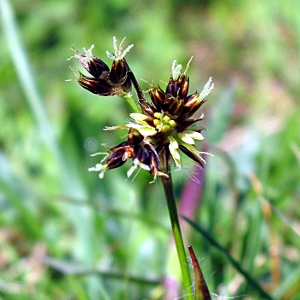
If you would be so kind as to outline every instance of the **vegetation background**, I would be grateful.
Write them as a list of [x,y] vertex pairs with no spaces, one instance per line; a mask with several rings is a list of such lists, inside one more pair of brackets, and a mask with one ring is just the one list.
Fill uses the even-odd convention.
[[[72,54],[71,47],[79,49],[95,44],[94,54],[107,62],[105,51],[112,50],[111,42],[114,35],[120,40],[126,35],[126,44],[136,44],[126,58],[136,76],[156,84],[169,79],[172,61],[176,58],[184,67],[190,57],[194,56],[189,70],[191,91],[201,90],[209,77],[213,77],[215,88],[205,105],[206,146],[215,157],[209,160],[206,169],[194,176],[192,163],[187,159],[184,170],[174,173],[176,194],[179,200],[186,185],[195,183],[190,178],[196,176],[200,182],[195,222],[223,247],[225,255],[197,230],[189,228],[189,241],[194,248],[213,298],[261,299],[259,292],[232,266],[227,255],[234,257],[242,268],[275,299],[300,299],[300,222],[300,114],[299,105],[300,83],[300,1],[172,0],[129,1],[113,0],[46,0],[1,0],[0,66],[0,299],[163,299],[160,280],[166,272],[169,257],[168,246],[170,236],[168,214],[160,182],[149,185],[150,177],[142,171],[134,180],[126,180],[127,166],[108,172],[103,180],[86,170],[98,161],[89,154],[100,151],[103,141],[111,146],[121,142],[122,133],[109,134],[103,131],[104,126],[122,124],[128,119],[128,108],[122,99],[98,97],[80,88],[77,83],[64,80],[75,77],[69,67],[80,69],[79,63],[66,61]],[[142,81],[142,87],[146,89],[150,86]]]

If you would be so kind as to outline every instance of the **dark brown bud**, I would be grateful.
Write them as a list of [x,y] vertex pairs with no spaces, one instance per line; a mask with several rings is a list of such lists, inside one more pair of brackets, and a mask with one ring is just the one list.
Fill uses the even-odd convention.
[[179,149],[190,158],[200,165],[203,169],[204,168],[204,164],[203,160],[198,157],[200,156],[198,156],[194,153],[189,150],[184,146],[183,145],[179,145]]
[[166,98],[165,111],[169,111],[167,112],[173,117],[171,118],[177,119],[180,114],[183,107],[183,100],[175,98],[174,97],[170,95],[166,95]]
[[110,152],[114,152],[120,149],[125,149],[128,144],[128,142],[126,141],[124,142],[123,142],[111,148],[110,147]]
[[114,152],[108,157],[107,162],[107,169],[113,169],[122,166],[127,160],[128,159],[124,159],[125,149],[120,149]]
[[143,113],[146,115],[151,116],[149,117],[154,117],[155,109],[146,101],[139,101],[139,103]]
[[153,87],[149,92],[149,94],[151,98],[152,102],[159,112],[160,111],[164,108],[163,107],[164,103],[165,105],[165,94],[161,88],[159,87]]
[[130,77],[128,75],[124,83],[121,85],[122,89],[125,93],[129,93],[131,90],[132,85],[132,81]]
[[94,58],[88,62],[88,68],[85,68],[90,74],[96,78],[102,78],[106,77],[109,71],[109,67],[101,60],[96,57],[92,57]]
[[142,142],[144,138],[142,134],[137,130],[133,128],[130,128],[129,132],[128,133],[128,144],[132,145],[136,145]]
[[153,175],[158,173],[159,169],[159,158],[157,154],[155,149],[154,148],[151,144],[146,144],[145,146],[145,150],[146,148],[148,152],[148,164],[150,168],[150,173]]
[[174,95],[175,93],[174,94],[175,88],[175,80],[171,77],[168,84],[166,89],[166,93],[169,94]]
[[114,60],[111,69],[109,76],[110,79],[112,83],[117,84],[124,84],[127,78],[127,73],[128,71],[127,66],[123,60]]
[[181,118],[182,117],[187,118],[193,115],[206,101],[207,100],[200,100],[199,95],[200,94],[197,93],[193,94],[188,97],[187,96],[187,101],[184,105]]
[[139,162],[143,163],[148,165],[148,161],[147,163],[148,157],[148,153],[142,145],[136,145],[134,148],[134,155],[133,159],[138,159]]
[[166,91],[167,94],[171,94],[172,96],[176,98],[183,99],[187,96],[188,93],[189,81],[188,77],[184,75],[180,75],[175,81],[175,79],[171,77],[167,86]]
[[200,101],[199,93],[195,92],[197,93],[192,94],[185,98],[184,102],[184,106],[187,107],[192,107],[190,106],[194,105],[194,103],[200,102],[199,99]]
[[122,166],[128,159],[133,157],[134,151],[132,147],[128,145],[128,144],[127,140],[126,142],[122,142],[122,143],[110,149],[111,154],[109,156],[107,159],[107,169],[113,169]]
[[[197,122],[202,120],[204,118],[202,117],[203,118],[191,119],[185,119],[181,120],[177,126],[176,128],[178,132],[182,132],[192,125],[193,124]],[[184,116],[182,117],[184,118]],[[200,130],[199,132],[201,132]]]
[[180,77],[180,83],[179,96],[182,100],[183,99],[187,96],[188,92],[189,85],[189,81],[188,77],[187,77],[183,75],[181,76]]
[[103,96],[108,96],[116,94],[113,87],[107,80],[100,78],[95,79],[97,78],[88,77],[80,73],[79,77],[78,82],[82,87],[95,94]]
[[78,53],[74,48],[73,50],[77,53],[69,59],[74,58],[78,60],[83,67],[95,78],[104,77],[108,74],[109,70],[109,68],[103,61],[96,57],[97,56],[92,55],[91,50],[94,47],[91,47],[91,49],[87,51],[85,49],[83,54],[78,54]]

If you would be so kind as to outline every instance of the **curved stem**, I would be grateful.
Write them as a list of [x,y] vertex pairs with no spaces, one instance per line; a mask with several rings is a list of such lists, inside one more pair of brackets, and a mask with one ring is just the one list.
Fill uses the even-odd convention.
[[183,280],[183,284],[185,289],[186,295],[186,299],[193,300],[193,293],[191,293],[192,283],[189,271],[188,264],[182,237],[178,216],[175,198],[172,179],[171,174],[169,171],[169,164],[166,159],[164,154],[160,155],[162,172],[167,173],[169,177],[161,176],[161,177],[167,202],[171,224],[174,239],[176,248],[181,270]]

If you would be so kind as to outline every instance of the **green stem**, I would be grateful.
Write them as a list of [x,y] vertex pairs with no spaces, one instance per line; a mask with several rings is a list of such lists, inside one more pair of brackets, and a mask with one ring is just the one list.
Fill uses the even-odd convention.
[[[182,236],[179,222],[176,204],[175,197],[173,189],[173,184],[171,175],[169,162],[167,158],[167,153],[165,152],[160,155],[161,171],[169,175],[168,177],[162,176],[161,177],[164,188],[165,195],[167,202],[170,218],[173,235],[177,252],[178,257],[180,264],[184,287],[186,292],[186,300],[193,300],[193,293],[191,293],[192,283],[189,271],[186,253],[185,252]],[[129,67],[125,59],[124,60],[129,70],[128,72],[130,77],[132,81],[133,86],[137,94],[139,104],[141,105],[147,102],[145,98],[144,94],[139,85],[137,81],[135,76]],[[128,98],[125,97],[127,101],[136,112],[140,112],[140,109],[138,108],[133,100],[132,96],[127,96]]]
[[124,98],[130,106],[134,111],[134,112],[138,113],[142,112],[141,111],[135,102],[132,96],[132,94],[128,93],[124,93],[124,97],[123,95]]
[[161,177],[167,202],[171,224],[174,239],[181,270],[183,280],[183,284],[185,289],[186,295],[186,299],[193,300],[193,293],[191,293],[192,283],[189,271],[187,258],[184,246],[180,227],[177,210],[171,174],[169,171],[169,165],[166,161],[164,155],[160,155],[161,162],[161,166],[164,166],[164,169],[160,170],[168,174],[168,177],[163,176]]

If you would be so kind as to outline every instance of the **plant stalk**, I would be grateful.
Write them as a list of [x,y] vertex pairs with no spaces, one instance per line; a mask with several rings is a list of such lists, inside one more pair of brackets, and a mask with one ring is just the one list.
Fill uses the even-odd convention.
[[[172,179],[170,171],[170,164],[168,158],[168,153],[164,152],[159,155],[161,171],[168,175],[169,177],[161,176],[170,217],[172,231],[174,239],[181,270],[184,288],[186,293],[186,300],[194,300],[193,294],[191,291],[192,283],[189,271],[187,258],[183,242],[177,210],[174,192]],[[128,68],[128,72],[130,77],[132,81],[133,86],[136,91],[139,104],[146,102],[145,96],[138,83],[133,73],[127,64],[126,60],[124,60]],[[134,105],[127,100],[135,111]]]
[[133,110],[136,113],[140,113],[140,110],[136,103],[135,104],[133,97],[132,99],[132,95],[128,93],[124,93],[124,96],[123,96],[129,105]]
[[186,299],[193,300],[193,294],[191,290],[192,286],[192,283],[189,271],[187,258],[183,242],[177,210],[175,198],[171,173],[169,171],[169,164],[166,160],[165,155],[160,155],[161,167],[165,168],[160,170],[165,172],[169,177],[161,176],[161,178],[163,185],[169,213],[171,224],[172,231],[179,261],[182,275],[183,283],[185,289],[186,295]]

